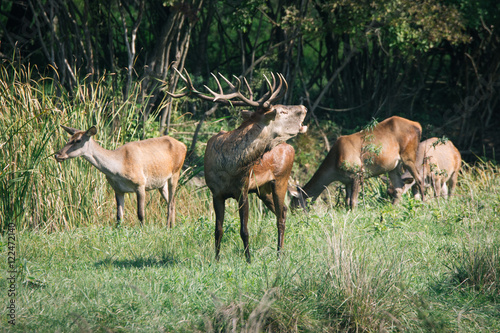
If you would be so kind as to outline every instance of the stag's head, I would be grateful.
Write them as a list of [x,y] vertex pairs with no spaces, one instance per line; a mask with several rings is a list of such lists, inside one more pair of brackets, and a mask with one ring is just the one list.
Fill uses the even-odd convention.
[[[307,127],[302,124],[307,112],[306,107],[302,105],[284,106],[286,105],[273,104],[282,98],[287,91],[288,85],[282,74],[272,75],[272,82],[264,75],[265,81],[268,87],[268,91],[258,100],[254,100],[253,96],[253,92],[245,77],[242,82],[238,77],[234,77],[236,85],[219,73],[219,75],[226,83],[230,87],[231,93],[224,93],[220,82],[216,75],[212,74],[217,84],[218,92],[214,91],[205,85],[205,89],[212,95],[206,95],[197,90],[193,85],[188,73],[185,69],[184,75],[176,70],[180,77],[185,83],[187,88],[185,92],[176,94],[168,92],[169,95],[175,98],[192,95],[201,99],[226,105],[252,107],[254,111],[242,111],[242,115],[245,120],[265,128],[270,131],[272,136],[283,142],[295,136],[299,133],[306,133]],[[242,84],[245,87],[248,97],[241,92]]]
[[96,134],[97,130],[95,126],[92,127],[86,131],[84,131],[61,125],[62,128],[71,135],[69,140],[64,147],[60,150],[54,155],[57,161],[61,162],[67,159],[78,157],[83,155],[87,152],[89,145],[90,138]]
[[300,133],[305,133],[307,130],[307,126],[302,125],[307,112],[306,106],[300,105],[287,106],[283,105],[271,105],[269,109],[265,110],[247,111],[242,111],[242,115],[245,120],[263,128],[273,137],[279,142],[284,142]]

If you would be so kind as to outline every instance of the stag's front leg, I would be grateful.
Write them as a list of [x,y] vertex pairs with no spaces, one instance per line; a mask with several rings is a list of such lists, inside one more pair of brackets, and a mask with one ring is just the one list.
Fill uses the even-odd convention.
[[224,218],[225,210],[225,200],[224,198],[213,196],[213,204],[216,217],[215,236],[215,257],[218,262],[220,255],[220,246],[222,237],[224,232],[223,227]]
[[145,188],[144,186],[140,186],[136,191],[137,197],[137,215],[141,225],[142,226],[144,222],[144,218],[145,214],[144,215],[145,201]]
[[116,216],[117,220],[117,227],[119,227],[121,222],[123,218],[124,210],[124,193],[116,191],[115,192],[115,196],[117,207],[117,212]]
[[248,197],[248,191],[243,191],[239,198],[239,204],[240,226],[240,235],[243,242],[246,259],[248,263],[251,263],[251,260],[249,248],[249,234],[247,225],[248,223],[249,206]]

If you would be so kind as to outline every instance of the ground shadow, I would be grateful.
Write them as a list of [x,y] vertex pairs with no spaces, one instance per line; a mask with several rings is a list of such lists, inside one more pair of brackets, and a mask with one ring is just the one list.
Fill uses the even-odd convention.
[[175,265],[180,261],[171,254],[162,254],[164,255],[151,256],[146,258],[144,257],[138,257],[130,259],[116,259],[112,257],[103,259],[98,261],[94,264],[96,268],[104,267],[108,267],[112,266],[122,268],[139,268],[162,267]]

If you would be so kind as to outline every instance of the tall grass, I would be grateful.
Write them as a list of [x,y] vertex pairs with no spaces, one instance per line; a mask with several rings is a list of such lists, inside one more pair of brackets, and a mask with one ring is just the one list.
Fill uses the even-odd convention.
[[[145,123],[141,120],[140,82],[135,83],[126,101],[114,90],[110,76],[104,76],[96,81],[88,81],[84,78],[73,92],[66,92],[53,80],[37,76],[30,68],[4,63],[0,70],[0,164],[0,211],[1,229],[6,230],[7,223],[14,222],[18,229],[33,228],[54,231],[95,224],[106,225],[114,221],[114,194],[106,183],[105,177],[84,160],[77,159],[58,164],[52,156],[67,140],[67,134],[59,129],[60,124],[82,129],[97,125],[99,132],[97,136],[99,143],[110,150],[126,142],[159,135],[154,113]],[[161,205],[156,194],[148,198],[149,204]],[[135,212],[127,210],[128,223],[134,223]],[[207,200],[205,193],[194,193],[201,196],[201,201]],[[150,216],[150,221],[163,219],[158,216]],[[187,141],[186,137],[177,136],[181,141]],[[126,203],[129,208],[136,203]],[[187,181],[188,172],[182,181]]]
[[37,184],[42,176],[40,170],[40,166],[43,160],[47,158],[46,148],[53,132],[50,120],[50,110],[53,106],[50,95],[46,94],[43,88],[39,85],[32,86],[31,73],[28,68],[17,71],[12,68],[0,67],[0,86],[1,102],[0,124],[1,168],[0,181],[1,211],[2,230],[6,229],[8,223],[14,222],[19,228],[26,217],[27,210],[31,216],[28,225],[36,225],[43,216],[38,206],[43,197],[37,195],[36,191]]
[[[246,263],[241,242],[236,200],[228,200],[220,262],[214,260],[214,218],[210,194],[206,187],[184,181],[177,195],[178,225],[172,229],[163,228],[167,210],[159,194],[151,191],[146,197],[146,226],[140,227],[135,219],[135,196],[126,197],[124,227],[114,228],[115,206],[113,193],[102,174],[81,158],[58,164],[51,155],[65,143],[66,134],[59,130],[59,123],[82,129],[97,123],[99,130],[98,139],[104,147],[111,149],[128,141],[156,135],[154,119],[144,125],[140,124],[139,86],[133,88],[126,101],[116,93],[106,77],[80,85],[74,92],[63,94],[52,80],[34,78],[29,68],[6,67],[1,68],[0,159],[0,217],[4,230],[7,222],[14,221],[18,229],[17,324],[13,327],[6,323],[6,306],[0,307],[0,330],[24,332],[74,331],[131,332],[157,331],[176,332],[398,332],[463,332],[500,330],[499,306],[500,170],[493,164],[464,165],[456,195],[450,199],[438,198],[422,203],[406,196],[400,206],[391,206],[382,181],[370,178],[365,185],[362,204],[354,211],[345,211],[337,184],[333,184],[310,213],[288,213],[284,247],[280,258],[276,254],[277,235],[275,218],[253,195],[249,225],[252,265]],[[0,299],[6,304],[6,281],[0,280]],[[172,135],[188,143],[188,138],[173,131]],[[1,260],[0,271],[7,271],[7,261]],[[194,124],[176,126],[181,133]],[[6,237],[1,235],[0,243],[6,245]]]

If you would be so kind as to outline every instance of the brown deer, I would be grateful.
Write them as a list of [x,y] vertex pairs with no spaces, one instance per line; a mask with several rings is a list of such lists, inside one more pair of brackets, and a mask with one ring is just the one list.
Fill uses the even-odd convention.
[[142,226],[144,219],[145,192],[154,189],[159,189],[161,194],[168,204],[167,227],[173,227],[175,223],[175,192],[187,150],[184,144],[168,136],[164,136],[135,142],[130,142],[114,150],[108,150],[100,146],[92,137],[98,132],[95,126],[85,131],[64,126],[60,126],[72,136],[68,142],[59,152],[55,153],[55,157],[58,162],[81,156],[106,175],[106,179],[114,190],[117,206],[117,225],[119,226],[123,216],[124,208],[124,193],[137,193],[137,215]]
[[269,91],[258,100],[253,101],[253,92],[245,79],[244,81],[249,97],[244,96],[240,89],[242,83],[238,78],[236,86],[219,74],[231,89],[231,93],[225,94],[217,77],[213,75],[217,83],[219,92],[215,92],[205,86],[212,96],[205,95],[196,90],[186,72],[184,76],[179,72],[189,91],[179,94],[172,94],[173,97],[181,97],[190,93],[201,99],[233,106],[249,106],[255,108],[255,111],[242,111],[244,122],[236,129],[228,132],[222,131],[208,140],[204,159],[205,177],[207,185],[212,192],[214,209],[216,216],[215,241],[215,256],[219,260],[225,210],[225,199],[233,198],[239,201],[240,232],[247,261],[251,261],[249,248],[248,219],[248,191],[256,192],[277,217],[278,241],[278,254],[282,247],[285,227],[286,209],[284,202],[288,180],[293,163],[294,151],[292,147],[283,143],[297,134],[306,132],[307,127],[302,125],[307,111],[303,105],[289,106],[272,104],[283,97],[288,85],[282,75],[277,75],[279,83],[276,88],[276,79],[273,74],[273,84],[266,78]]
[[290,177],[293,165],[295,154],[294,148],[290,145],[285,143],[281,143],[266,153],[258,160],[254,164],[250,172],[249,185],[249,193],[255,193],[276,216],[277,220],[278,236],[278,252],[282,246],[286,222],[287,208],[285,204],[285,199],[288,186],[288,181]]
[[[420,143],[417,151],[416,166],[420,176],[423,180],[426,187],[432,187],[436,197],[443,196],[451,196],[455,189],[459,172],[461,167],[461,154],[451,141],[443,141],[435,137],[426,140]],[[414,196],[418,198],[419,194],[414,186],[415,182],[410,173],[407,171],[401,176],[405,183],[402,193],[406,193],[411,187]]]
[[349,135],[339,137],[316,172],[308,183],[302,188],[289,188],[292,196],[291,208],[295,208],[299,206],[306,210],[306,199],[310,198],[313,203],[326,187],[333,181],[339,181],[346,186],[346,205],[351,209],[356,206],[362,179],[388,173],[394,188],[394,203],[398,202],[402,194],[404,184],[401,175],[402,171],[401,166],[405,167],[416,180],[423,197],[423,185],[416,169],[416,154],[422,131],[420,124],[397,116],[393,116],[377,124],[373,129],[365,130]]

